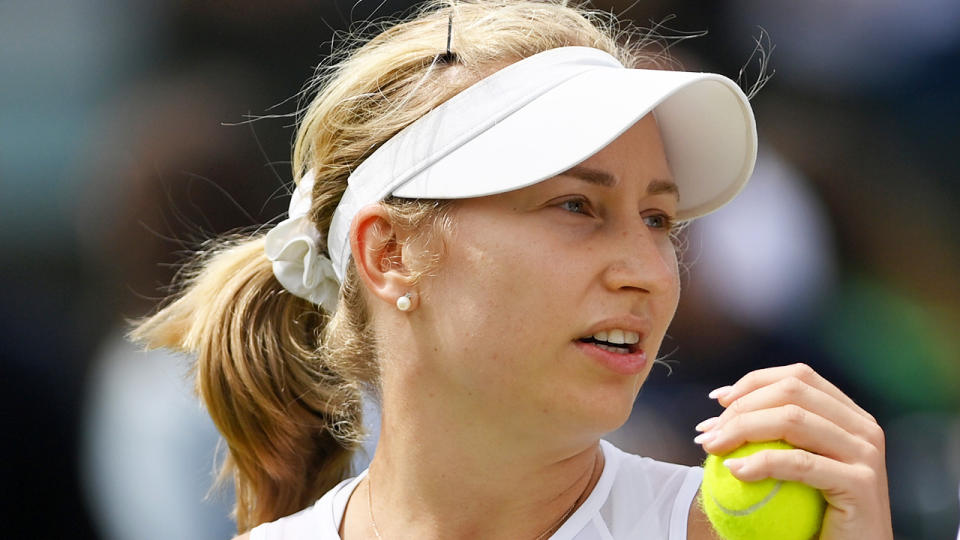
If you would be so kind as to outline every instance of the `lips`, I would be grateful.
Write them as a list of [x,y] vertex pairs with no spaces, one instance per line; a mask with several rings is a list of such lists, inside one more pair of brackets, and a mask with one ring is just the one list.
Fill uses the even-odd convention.
[[625,316],[602,321],[596,324],[583,336],[575,339],[574,343],[580,351],[597,361],[601,365],[619,374],[630,375],[641,372],[645,369],[647,362],[646,354],[642,348],[642,343],[648,332],[647,326],[642,319],[632,316]]
[[594,361],[599,365],[618,375],[635,375],[643,372],[647,366],[647,358],[645,352],[636,345],[631,346],[630,350],[622,350],[613,351],[609,350],[603,345],[575,339],[574,345],[586,356]]

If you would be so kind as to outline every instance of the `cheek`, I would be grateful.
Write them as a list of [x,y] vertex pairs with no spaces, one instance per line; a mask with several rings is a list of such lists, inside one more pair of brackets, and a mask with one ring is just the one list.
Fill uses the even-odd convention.
[[665,334],[667,329],[672,321],[678,307],[681,289],[681,282],[679,272],[679,260],[675,246],[671,242],[669,246],[661,247],[661,258],[667,270],[667,277],[664,283],[663,293],[658,304],[660,308],[662,320],[662,333]]
[[484,235],[478,237],[463,235],[454,239],[432,288],[443,296],[441,302],[446,306],[438,321],[446,334],[459,336],[454,348],[457,354],[497,365],[519,362],[537,351],[547,351],[548,336],[555,336],[557,319],[571,303],[562,297],[566,288],[561,285],[570,281],[571,265],[551,264],[557,260],[549,247],[524,239],[513,226],[507,231],[498,231],[486,226]]
[[540,322],[557,315],[557,309],[563,302],[559,295],[563,289],[560,284],[569,281],[569,268],[562,272],[558,265],[551,264],[553,257],[540,246],[523,247],[499,245],[476,247],[466,252],[467,267],[458,269],[466,278],[462,290],[465,295],[472,297],[469,301],[483,318],[486,326],[494,328],[503,328],[505,332],[523,332],[526,338],[536,340]]
[[665,249],[663,259],[668,267],[672,278],[670,287],[672,296],[675,304],[679,296],[681,288],[681,282],[679,272],[679,258],[675,244],[671,241],[669,247]]

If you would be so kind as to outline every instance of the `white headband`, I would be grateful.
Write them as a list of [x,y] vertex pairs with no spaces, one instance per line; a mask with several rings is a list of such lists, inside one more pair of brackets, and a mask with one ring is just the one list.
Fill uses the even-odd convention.
[[655,70],[627,69],[609,53],[590,47],[562,47],[545,51],[507,66],[458,93],[386,141],[352,172],[345,192],[333,216],[326,243],[337,280],[342,280],[350,259],[349,229],[359,209],[392,196],[407,198],[453,199],[484,196],[523,188],[566,171],[602,149],[649,112],[656,113],[667,156],[681,195],[678,218],[688,219],[709,213],[731,200],[747,181],[755,163],[757,139],[754,117],[746,96],[734,82],[717,74]]

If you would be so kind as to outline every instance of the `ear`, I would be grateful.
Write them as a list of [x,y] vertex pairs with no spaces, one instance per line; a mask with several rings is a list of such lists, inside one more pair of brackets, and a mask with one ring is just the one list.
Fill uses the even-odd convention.
[[[403,260],[402,247],[405,234],[392,224],[386,211],[379,203],[366,206],[357,213],[351,225],[350,238],[352,255],[358,274],[371,293],[393,307],[398,298],[411,291],[411,275]],[[419,295],[413,295],[414,304]]]

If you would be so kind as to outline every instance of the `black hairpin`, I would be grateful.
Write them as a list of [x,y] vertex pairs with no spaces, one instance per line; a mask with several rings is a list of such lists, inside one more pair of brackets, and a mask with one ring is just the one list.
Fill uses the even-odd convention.
[[438,63],[454,63],[458,61],[457,54],[451,51],[452,31],[452,10],[448,18],[448,33],[446,47],[446,52],[438,56],[437,59]]

